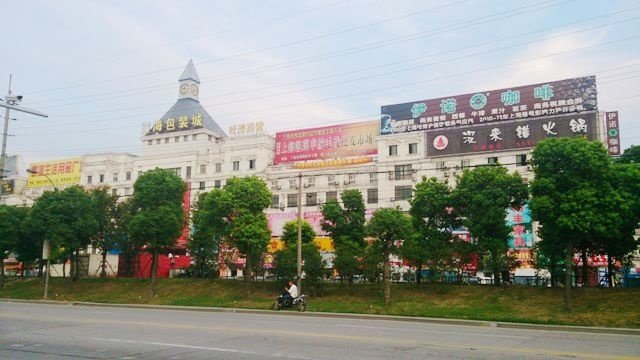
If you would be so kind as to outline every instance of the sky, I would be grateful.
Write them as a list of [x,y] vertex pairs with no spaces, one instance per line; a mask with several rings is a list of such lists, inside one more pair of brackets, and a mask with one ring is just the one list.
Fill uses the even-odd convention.
[[24,164],[106,152],[141,153],[143,124],[158,120],[178,99],[178,79],[189,59],[193,59],[201,80],[200,103],[226,132],[232,125],[262,121],[268,134],[280,131],[379,119],[380,106],[592,75],[596,75],[599,111],[620,111],[622,149],[640,143],[640,8],[638,1],[560,0],[452,0],[444,1],[408,0],[298,1],[294,0],[182,1],[142,0],[135,1],[45,0],[3,1],[0,28],[4,40],[0,48],[0,94],[6,94],[11,73],[13,95],[24,95],[22,106],[45,112],[47,119],[12,111],[7,148],[7,155],[20,155]]

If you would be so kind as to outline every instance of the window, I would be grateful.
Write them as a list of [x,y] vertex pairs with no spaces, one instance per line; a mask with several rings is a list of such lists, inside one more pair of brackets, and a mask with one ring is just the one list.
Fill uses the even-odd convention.
[[315,177],[313,176],[307,178],[307,182],[306,186],[310,188],[313,187],[315,187]]
[[297,194],[287,194],[287,207],[297,207],[297,198],[298,198]]
[[188,141],[188,135],[184,135],[183,139],[184,139],[185,142]]
[[369,176],[369,182],[372,184],[377,184],[378,178],[378,174],[376,173],[370,173]]
[[249,159],[249,169],[251,169],[251,170],[255,169],[256,161],[255,159],[251,159],[250,161]]
[[409,165],[396,165],[395,168],[395,174],[394,178],[397,180],[403,180],[412,179],[412,168],[411,164],[407,164]]
[[112,189],[112,196],[117,196],[117,189]]
[[516,155],[516,165],[519,166],[526,166],[527,164],[527,155],[525,154],[518,154],[520,155]]
[[212,135],[208,135],[208,140],[210,143],[213,139],[213,136]]
[[436,163],[436,170],[441,171],[445,171],[446,169],[445,163],[444,161],[440,161]]
[[292,189],[296,189],[297,187],[297,179],[295,178],[290,178],[289,181],[289,188]]
[[177,135],[174,139],[174,143],[175,141],[176,143],[180,141],[180,137],[178,136]]
[[148,142],[148,145],[152,145],[152,140],[148,140],[147,144]]
[[130,171],[128,172],[126,172],[125,176],[125,180],[128,181],[132,180],[131,179],[131,175],[132,175]]
[[409,146],[409,154],[417,154],[418,152],[418,144],[416,143],[410,143]]
[[395,199],[396,201],[403,200],[407,200],[411,199],[412,195],[412,187],[411,185],[407,185],[405,186],[396,186],[395,189]]
[[156,144],[160,144],[161,143],[161,139],[156,139]]
[[469,168],[470,166],[470,160],[461,160],[461,169]]
[[125,188],[125,196],[129,196],[130,194],[130,188]]
[[118,173],[113,173],[113,182],[117,182],[118,180]]
[[191,177],[191,166],[187,166],[186,169],[186,179],[190,179]]
[[221,188],[221,180],[215,180],[214,183],[214,188],[219,189]]
[[221,172],[222,164],[220,163],[216,163],[215,166],[215,171],[216,173],[220,173]]
[[333,201],[337,201],[337,191],[329,191],[327,192],[326,193],[326,197],[325,202]]
[[397,156],[398,152],[397,151],[397,145],[390,145],[389,148],[389,156]]
[[206,182],[204,181],[200,181],[199,184],[199,190],[205,190],[206,186]]
[[88,176],[87,177],[87,184],[92,184],[92,176],[90,175]]
[[356,174],[348,174],[348,177],[347,184],[355,184],[356,182]]
[[104,183],[105,178],[104,174],[100,174],[99,177],[99,181],[100,183]]
[[176,175],[179,176],[181,176],[181,168],[177,167],[179,168],[173,168],[165,169],[169,171],[170,171]]
[[376,188],[372,188],[374,189],[368,189],[367,192],[367,203],[369,204],[373,204],[378,203],[378,189]]
[[200,165],[200,172],[198,173],[202,174],[206,174],[206,166],[207,165],[204,164]]
[[169,140],[168,136],[166,139],[165,137],[165,143],[169,143],[170,138]]
[[279,195],[272,195],[271,204],[271,208],[277,209],[278,207],[279,209]]
[[315,206],[318,204],[317,199],[317,193],[315,192],[311,193],[306,193],[305,197],[306,201],[306,206]]
[[498,164],[498,157],[489,157],[488,160],[488,164],[493,165]]
[[241,162],[237,161],[233,161],[233,171],[239,171],[239,163]]
[[337,183],[335,179],[335,175],[329,175],[328,178],[328,184],[331,185],[336,185]]
[[194,142],[197,138],[197,134],[193,134],[192,136],[192,140],[194,140]]

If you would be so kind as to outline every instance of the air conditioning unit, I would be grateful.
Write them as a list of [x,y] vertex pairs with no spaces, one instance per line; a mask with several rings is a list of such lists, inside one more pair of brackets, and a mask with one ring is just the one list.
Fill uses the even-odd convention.
[[343,183],[343,185],[347,185],[352,184],[347,180],[346,179]]
[[388,175],[389,180],[394,180],[395,176],[393,175],[395,175],[394,172],[389,172]]
[[329,182],[329,185],[338,185],[338,182],[336,181],[333,181]]
[[449,172],[444,172],[444,177],[447,178],[450,176]]
[[304,184],[303,186],[304,188],[308,188],[312,186],[311,184]]

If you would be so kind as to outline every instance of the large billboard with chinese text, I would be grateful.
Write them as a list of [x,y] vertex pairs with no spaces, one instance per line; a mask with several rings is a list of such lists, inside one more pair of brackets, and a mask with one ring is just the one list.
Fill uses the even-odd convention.
[[591,140],[596,139],[597,112],[566,115],[487,124],[427,132],[427,156],[440,156],[503,150],[526,149],[535,147],[538,142],[547,138],[585,136]]
[[556,115],[581,113],[597,110],[597,97],[595,75],[546,83],[473,93],[385,106],[381,107],[380,134],[385,135],[415,131],[439,130],[458,127]]
[[28,166],[34,172],[29,174],[27,184],[28,188],[57,186],[79,184],[81,179],[81,158],[70,158],[72,159],[67,159],[44,162],[33,163]]
[[618,111],[611,112],[605,112],[604,114],[605,128],[607,132],[606,138],[608,151],[610,156],[616,156],[620,155],[621,151],[620,147],[619,120]]
[[[350,157],[369,157],[377,155],[377,149],[376,138],[379,133],[379,126],[377,121],[370,121],[341,125],[330,126],[276,133],[276,150],[274,164],[294,163],[305,161],[315,161],[321,166],[332,166],[349,165],[349,162],[342,164],[328,163],[324,165],[323,161],[329,159],[342,159]],[[358,161],[350,164],[362,163],[366,161]]]

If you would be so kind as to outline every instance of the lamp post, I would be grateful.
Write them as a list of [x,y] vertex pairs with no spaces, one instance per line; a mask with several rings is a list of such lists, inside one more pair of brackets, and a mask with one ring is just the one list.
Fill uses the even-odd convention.
[[[45,281],[44,294],[43,298],[46,300],[48,297],[48,293],[50,273],[50,253],[51,245],[48,239],[45,239],[43,243],[43,252],[42,259],[46,260],[46,266]],[[54,191],[58,189],[57,188],[54,183],[45,173],[40,173],[36,170],[32,169],[27,169],[27,172],[34,175],[41,175],[45,177],[53,187]]]
[[302,217],[302,173],[298,173],[298,203],[297,226],[297,281],[298,293],[302,295],[301,280],[302,259],[301,244],[301,239]]

